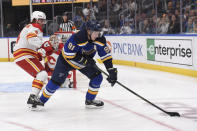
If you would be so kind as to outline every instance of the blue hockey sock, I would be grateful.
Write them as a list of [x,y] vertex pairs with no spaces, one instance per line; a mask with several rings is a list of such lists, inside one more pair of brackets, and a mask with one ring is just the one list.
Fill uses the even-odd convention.
[[98,93],[100,86],[101,83],[103,79],[102,75],[101,74],[99,75],[90,81],[89,87],[87,92],[86,95],[86,99],[89,100],[94,100],[96,96]]
[[53,83],[54,82],[50,80],[43,91],[43,92],[40,98],[41,102],[46,103],[53,94],[54,92],[55,94],[55,92],[59,87],[59,86]]

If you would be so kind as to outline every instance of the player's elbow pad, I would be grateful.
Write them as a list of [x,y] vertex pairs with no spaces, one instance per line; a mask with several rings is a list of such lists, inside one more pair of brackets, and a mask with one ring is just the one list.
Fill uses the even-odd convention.
[[42,40],[37,37],[33,37],[28,39],[29,44],[36,46],[38,49],[42,44]]

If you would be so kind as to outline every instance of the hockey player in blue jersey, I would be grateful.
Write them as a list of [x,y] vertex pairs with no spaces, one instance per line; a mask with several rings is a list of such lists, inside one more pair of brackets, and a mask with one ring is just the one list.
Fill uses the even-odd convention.
[[70,37],[65,44],[61,54],[59,56],[51,79],[46,86],[46,88],[44,89],[40,98],[40,103],[41,101],[44,105],[53,94],[60,86],[65,80],[67,76],[69,71],[74,69],[78,69],[79,71],[90,79],[88,90],[86,94],[86,97],[85,104],[87,108],[99,108],[104,106],[104,102],[95,99],[95,98],[98,93],[101,83],[103,79],[101,72],[95,67],[95,62],[93,58],[97,52],[105,66],[109,74],[108,81],[112,86],[116,83],[117,79],[117,69],[113,67],[112,61],[112,57],[110,51],[110,50],[106,44],[106,40],[105,37],[100,35],[101,34],[100,29],[101,29],[100,24],[94,21],[89,21],[88,23],[87,21],[85,28]]

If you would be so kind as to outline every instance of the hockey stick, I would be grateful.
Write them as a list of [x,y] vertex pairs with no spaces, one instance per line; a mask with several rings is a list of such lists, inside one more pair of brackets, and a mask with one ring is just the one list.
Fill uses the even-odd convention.
[[[177,112],[170,112],[166,111],[158,106],[154,104],[148,100],[144,98],[138,94],[127,87],[118,81],[115,82],[130,92],[137,96],[151,105],[155,107],[165,113],[171,116],[175,116],[180,117],[180,114]],[[109,75],[98,67],[99,66],[95,65],[96,68],[108,77],[109,77]]]

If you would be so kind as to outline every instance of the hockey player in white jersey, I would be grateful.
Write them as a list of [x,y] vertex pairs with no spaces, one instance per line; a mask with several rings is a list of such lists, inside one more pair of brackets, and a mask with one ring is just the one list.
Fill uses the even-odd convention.
[[38,11],[34,11],[31,16],[31,22],[23,28],[19,35],[17,39],[16,45],[15,45],[13,54],[15,61],[15,63],[29,74],[34,77],[34,79],[32,83],[32,91],[28,99],[27,104],[32,108],[36,108],[36,106],[39,106],[43,104],[42,103],[38,103],[40,102],[36,100],[44,84],[48,77],[47,72],[46,72],[44,67],[39,60],[39,56],[41,55],[44,57],[46,54],[46,46],[42,46],[43,41],[42,40],[43,36],[43,32],[42,28],[46,23],[46,16],[44,12]]

